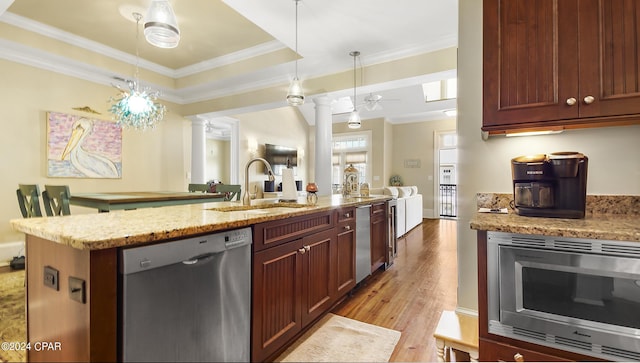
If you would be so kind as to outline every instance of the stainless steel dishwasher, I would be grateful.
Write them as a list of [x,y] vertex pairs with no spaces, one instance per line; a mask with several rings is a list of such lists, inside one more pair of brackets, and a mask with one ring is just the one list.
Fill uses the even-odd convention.
[[251,253],[252,233],[249,227],[194,238],[121,250],[122,291],[122,329],[121,352],[123,361],[168,361],[175,362],[250,361]]
[[364,206],[360,206],[356,208],[356,283],[358,283],[371,274],[371,253],[370,230],[370,217],[371,205],[366,205]]

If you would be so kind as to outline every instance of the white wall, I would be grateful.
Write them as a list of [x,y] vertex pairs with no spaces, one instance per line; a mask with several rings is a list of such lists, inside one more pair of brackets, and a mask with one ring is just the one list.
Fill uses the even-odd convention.
[[493,137],[486,141],[482,140],[480,134],[482,119],[482,0],[460,0],[459,7],[458,115],[459,167],[458,171],[459,191],[458,254],[458,309],[477,310],[477,273],[476,232],[469,228],[469,222],[476,210],[475,194],[479,192],[512,193],[510,159],[516,156],[533,153],[545,153],[557,151],[577,151],[589,156],[587,194],[617,194],[640,195],[640,126],[632,126],[577,130],[555,135],[511,138]]

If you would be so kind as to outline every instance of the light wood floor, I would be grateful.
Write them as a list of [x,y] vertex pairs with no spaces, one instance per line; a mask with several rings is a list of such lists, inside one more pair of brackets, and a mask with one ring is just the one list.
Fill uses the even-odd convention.
[[436,362],[435,342],[433,335],[442,310],[454,310],[456,306],[457,292],[456,221],[424,219],[421,225],[415,228],[398,241],[398,257],[390,268],[383,272],[379,271],[366,280],[355,293],[332,311],[333,313],[364,322],[400,331],[402,335],[391,358],[391,362]]

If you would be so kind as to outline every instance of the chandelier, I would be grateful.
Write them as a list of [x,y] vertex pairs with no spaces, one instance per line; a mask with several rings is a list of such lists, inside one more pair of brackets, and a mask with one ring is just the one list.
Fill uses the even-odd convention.
[[300,0],[294,0],[296,6],[295,17],[295,51],[296,55],[295,66],[295,75],[289,87],[287,95],[287,101],[289,105],[294,106],[298,106],[304,104],[304,95],[301,83],[298,77],[298,4]]
[[158,122],[162,120],[166,111],[165,106],[156,102],[159,92],[146,87],[140,90],[139,86],[138,73],[139,53],[138,49],[139,29],[139,23],[142,18],[141,13],[133,13],[133,16],[136,21],[136,60],[134,80],[126,80],[128,89],[123,89],[117,85],[116,87],[120,92],[119,96],[111,97],[109,101],[113,103],[108,111],[113,114],[114,118],[121,127],[143,130],[150,128],[154,128]]

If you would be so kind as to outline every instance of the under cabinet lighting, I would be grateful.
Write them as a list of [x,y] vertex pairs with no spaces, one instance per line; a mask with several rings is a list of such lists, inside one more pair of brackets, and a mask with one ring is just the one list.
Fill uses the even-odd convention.
[[535,131],[517,132],[508,132],[504,135],[507,137],[524,136],[532,136],[543,135],[558,134],[562,132],[564,130],[543,130],[539,131]]

